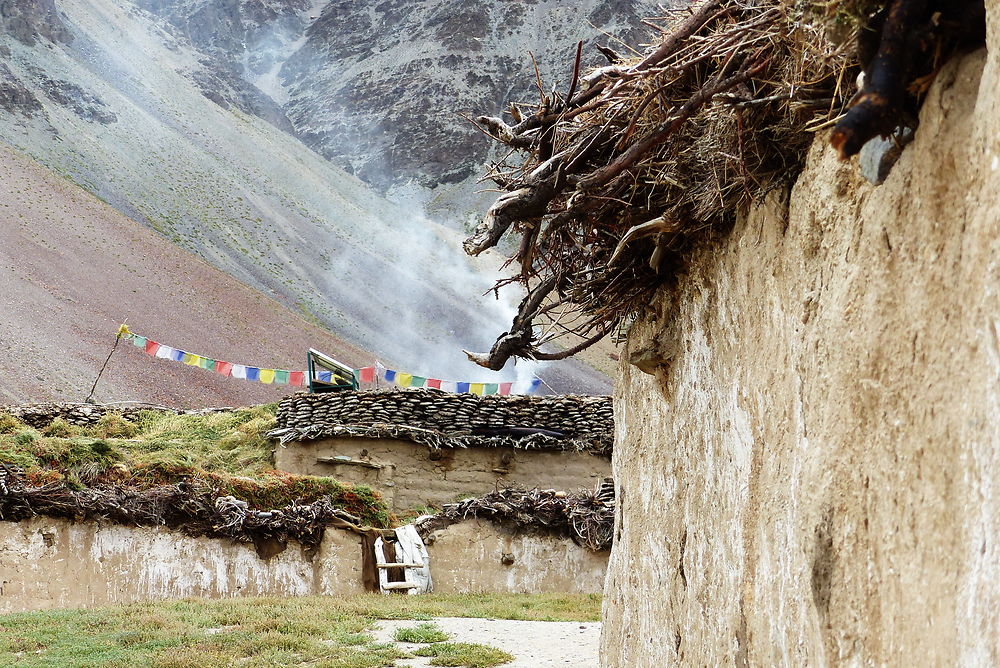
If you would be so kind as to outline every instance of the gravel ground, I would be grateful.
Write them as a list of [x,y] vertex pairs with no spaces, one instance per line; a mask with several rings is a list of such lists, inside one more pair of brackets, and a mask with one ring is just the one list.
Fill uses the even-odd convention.
[[[600,622],[547,622],[460,618],[435,618],[430,620],[451,637],[449,641],[479,643],[501,649],[516,657],[513,662],[504,664],[504,668],[596,668],[598,664],[598,646],[601,629]],[[382,642],[391,642],[396,629],[415,626],[421,622],[411,620],[389,620],[380,622],[375,637]],[[429,666],[430,658],[421,657],[398,661],[397,666],[421,667]],[[421,647],[416,644],[398,643],[408,651]]]

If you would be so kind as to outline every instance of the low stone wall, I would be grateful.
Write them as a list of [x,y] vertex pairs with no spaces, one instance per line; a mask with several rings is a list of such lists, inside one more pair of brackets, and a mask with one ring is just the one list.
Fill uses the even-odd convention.
[[[46,402],[15,405],[0,405],[0,412],[9,413],[29,426],[39,429],[46,427],[56,418],[60,418],[73,425],[82,426],[91,426],[107,413],[116,413],[133,421],[141,411],[152,410],[173,413],[184,412],[157,405],[145,404],[132,404],[108,405],[81,403],[64,403]],[[226,409],[209,409],[213,410],[228,410]]]
[[[292,542],[284,551],[265,561],[259,558],[253,546],[225,540],[190,537],[167,529],[74,523],[40,517],[17,523],[0,521],[0,614],[31,610],[103,606],[144,600],[195,597],[347,595],[363,593],[361,540],[357,534],[329,529],[316,553],[311,553]],[[528,533],[513,534],[494,524],[473,520],[435,531],[428,547],[436,593],[502,592],[601,592],[608,557],[606,552],[591,552],[566,539]]]
[[530,488],[539,487],[573,491],[583,488],[593,488],[612,473],[609,459],[586,452],[521,450],[509,447],[481,448],[432,449],[412,442],[392,439],[340,438],[291,443],[276,448],[275,467],[292,473],[335,477],[339,481],[369,485],[379,492],[391,509],[398,511],[433,505],[440,506],[466,496],[478,496],[495,490],[498,484]]

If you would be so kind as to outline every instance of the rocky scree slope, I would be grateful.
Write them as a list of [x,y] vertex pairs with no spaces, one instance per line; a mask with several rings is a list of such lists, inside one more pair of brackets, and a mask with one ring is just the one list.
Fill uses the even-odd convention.
[[54,0],[1,0],[0,5],[0,25],[5,33],[9,34],[22,43],[32,46],[42,39],[54,42],[67,42],[71,40],[71,35],[59,18]]
[[[492,146],[461,114],[497,113],[510,101],[536,99],[538,94],[532,82],[533,53],[546,86],[567,86],[571,73],[563,69],[578,40],[586,42],[584,65],[607,63],[591,46],[598,42],[611,45],[640,43],[647,32],[640,19],[662,13],[658,3],[645,0],[538,0],[527,2],[442,0],[433,3],[404,0],[328,2],[324,0],[140,0],[140,4],[156,14],[171,33],[192,43],[231,73],[237,71],[281,106],[296,135],[317,152],[382,191],[411,182],[422,188],[436,189],[441,200],[468,198]],[[462,188],[444,187],[463,182]]]
[[[613,43],[604,33],[638,44],[646,31],[638,27],[643,14],[658,13],[654,3],[635,0],[540,0],[536,2],[464,2],[460,0],[415,3],[401,0],[381,2],[373,12],[370,3],[359,1],[330,3],[308,31],[306,42],[281,69],[281,79],[290,94],[286,110],[299,135],[318,152],[357,173],[364,180],[381,188],[412,179],[428,187],[460,181],[477,174],[491,145],[460,114],[497,113],[509,101],[538,99],[531,77],[533,53],[538,62],[546,88],[556,83],[566,86],[571,73],[562,70],[577,41]],[[590,48],[584,65],[603,58]],[[379,151],[362,150],[374,144]]]

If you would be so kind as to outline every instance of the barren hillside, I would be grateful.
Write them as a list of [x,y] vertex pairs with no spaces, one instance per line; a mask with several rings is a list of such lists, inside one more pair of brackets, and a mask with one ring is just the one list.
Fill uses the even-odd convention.
[[[231,361],[293,369],[303,369],[306,348],[314,346],[355,365],[370,363],[370,357],[175,245],[11,149],[0,147],[0,265],[0,403],[53,399],[83,400],[111,347],[118,324],[126,318],[134,330],[166,344]],[[131,345],[119,345],[95,395],[99,401],[138,400],[188,406],[240,405],[277,400],[291,389],[224,378],[203,370],[147,356]]]

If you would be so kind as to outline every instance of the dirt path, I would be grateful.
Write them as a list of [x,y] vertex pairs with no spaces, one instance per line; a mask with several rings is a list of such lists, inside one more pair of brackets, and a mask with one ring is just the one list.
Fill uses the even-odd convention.
[[[504,668],[595,668],[598,664],[598,646],[601,624],[597,622],[545,622],[458,618],[433,618],[432,622],[451,637],[451,641],[484,644],[503,650],[515,656],[514,662],[504,664]],[[415,626],[418,622],[411,620],[387,620],[380,622],[374,637],[381,642],[393,642],[393,635],[398,628]],[[415,658],[397,662],[398,666],[420,667],[429,666],[430,658]],[[421,645],[398,643],[406,650],[416,649]]]

